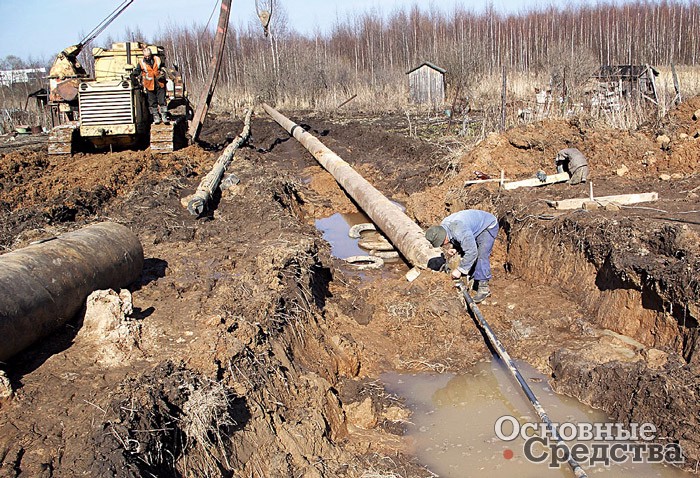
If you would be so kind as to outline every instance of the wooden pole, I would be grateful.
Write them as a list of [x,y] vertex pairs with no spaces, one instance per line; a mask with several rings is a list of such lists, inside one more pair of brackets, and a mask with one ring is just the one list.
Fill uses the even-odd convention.
[[335,108],[338,109],[340,108],[351,101],[357,97],[357,94],[353,94],[353,95],[341,103]]
[[569,173],[565,172],[557,173],[552,175],[548,175],[545,181],[541,181],[537,178],[532,178],[518,181],[508,182],[504,183],[503,188],[506,190],[511,190],[516,189],[522,187],[537,187],[557,183],[566,181],[570,179]]
[[222,0],[216,34],[214,44],[214,54],[210,62],[209,71],[205,84],[199,96],[194,115],[189,128],[188,132],[193,142],[197,140],[206,116],[213,95],[221,65],[221,61],[223,57],[226,35],[228,30],[231,7],[232,0]]
[[[682,101],[681,93],[678,76],[676,71],[675,64],[671,63],[672,74],[674,87],[676,94],[674,98],[674,104],[679,105]],[[653,71],[649,73],[653,75]]]
[[399,208],[381,193],[346,162],[301,127],[268,105],[263,103],[263,107],[270,116],[305,147],[314,157],[324,169],[328,171],[345,191],[355,201],[392,243],[412,265],[421,268],[426,268],[430,259],[441,256],[441,251],[433,247],[425,238],[424,231]]

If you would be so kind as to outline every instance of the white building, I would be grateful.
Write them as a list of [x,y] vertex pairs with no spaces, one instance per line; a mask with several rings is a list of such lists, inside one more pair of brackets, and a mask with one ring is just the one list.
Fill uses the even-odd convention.
[[11,70],[0,70],[0,86],[10,86],[17,83],[26,83],[33,80],[42,79],[46,74],[46,70],[45,66],[40,68],[21,69]]

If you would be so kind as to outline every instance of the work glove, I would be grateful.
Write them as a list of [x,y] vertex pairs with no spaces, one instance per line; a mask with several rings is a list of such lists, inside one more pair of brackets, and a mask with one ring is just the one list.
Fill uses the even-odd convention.
[[547,176],[547,175],[543,170],[539,170],[535,175],[537,179],[541,182],[546,182]]

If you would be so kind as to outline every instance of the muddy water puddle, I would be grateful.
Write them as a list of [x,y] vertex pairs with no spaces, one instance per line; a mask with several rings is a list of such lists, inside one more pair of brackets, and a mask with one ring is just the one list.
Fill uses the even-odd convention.
[[[515,417],[522,425],[526,422],[538,423],[539,419],[519,387],[500,363],[495,360],[481,363],[465,374],[408,374],[387,373],[382,376],[388,391],[404,398],[413,413],[407,433],[408,439],[413,443],[416,457],[432,471],[442,477],[496,478],[515,477],[529,478],[550,477],[574,477],[566,462],[558,469],[549,469],[546,463],[532,463],[526,458],[524,450],[525,440],[519,438],[505,443],[497,437],[493,427],[500,417],[508,415]],[[549,386],[546,377],[527,364],[518,363],[519,368],[553,422],[593,423],[610,421],[603,412],[591,408],[571,398],[554,393]],[[668,465],[634,464],[628,462],[621,464],[613,464],[609,467],[583,465],[589,476],[686,478],[692,476]],[[547,450],[536,445],[532,450],[539,455]],[[513,428],[506,425],[503,430],[508,434]]]
[[327,218],[316,220],[315,223],[316,228],[323,234],[323,238],[331,245],[331,254],[335,257],[341,259],[345,259],[352,256],[361,255],[366,255],[368,252],[358,246],[359,239],[350,238],[348,234],[351,227],[358,224],[371,222],[369,218],[361,212],[356,213],[336,213]]
[[[342,260],[352,256],[365,256],[370,253],[366,250],[359,246],[360,239],[349,237],[349,230],[353,225],[372,222],[362,211],[353,213],[336,213],[329,217],[321,219],[315,221],[315,227],[322,233],[323,237],[331,246],[331,255]],[[379,275],[390,274],[405,274],[409,269],[401,258],[394,259],[384,259],[384,264]],[[379,234],[373,231],[361,233],[363,239],[375,240],[379,238]],[[373,271],[356,271],[364,279],[369,279]],[[352,266],[348,265],[345,270],[355,270]]]

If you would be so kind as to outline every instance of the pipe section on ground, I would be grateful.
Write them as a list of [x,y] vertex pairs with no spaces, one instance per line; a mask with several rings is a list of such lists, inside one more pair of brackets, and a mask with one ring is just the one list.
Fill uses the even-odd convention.
[[0,361],[5,361],[38,340],[48,335],[76,315],[83,306],[88,295],[95,290],[124,288],[140,277],[144,261],[143,248],[138,238],[127,227],[114,223],[105,222],[92,225],[0,256]]
[[218,188],[224,173],[230,164],[237,149],[243,145],[248,139],[250,135],[250,126],[252,111],[252,107],[246,114],[244,121],[244,127],[240,135],[235,138],[233,142],[226,147],[223,152],[214,164],[213,168],[201,181],[195,193],[183,199],[182,203],[192,215],[198,216],[205,212],[212,199],[217,188]]
[[342,188],[346,191],[381,230],[393,244],[412,265],[421,268],[426,268],[429,260],[441,256],[441,251],[433,247],[425,238],[423,230],[413,221],[397,206],[388,199],[358,173],[346,162],[323,144],[315,137],[268,105],[263,103],[264,110],[279,124],[296,139],[313,155],[323,168],[333,175]]

